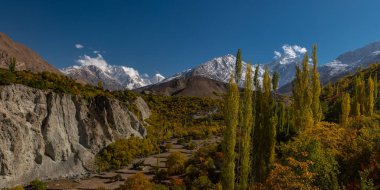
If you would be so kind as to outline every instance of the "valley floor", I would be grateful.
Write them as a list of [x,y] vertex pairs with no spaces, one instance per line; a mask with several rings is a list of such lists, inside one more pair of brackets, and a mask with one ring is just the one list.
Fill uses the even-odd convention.
[[191,140],[191,142],[196,144],[196,148],[192,150],[187,149],[182,145],[177,143],[178,139],[172,139],[166,143],[172,144],[172,147],[168,148],[168,151],[160,154],[151,155],[147,157],[133,160],[133,163],[137,163],[143,160],[143,166],[142,170],[136,170],[132,169],[132,164],[125,168],[117,170],[107,172],[103,172],[99,174],[91,174],[90,177],[83,179],[66,179],[47,181],[48,189],[94,189],[102,188],[109,189],[115,189],[124,183],[127,178],[137,173],[142,172],[149,178],[153,178],[154,174],[152,171],[153,168],[157,166],[157,157],[159,160],[159,169],[166,169],[166,162],[167,158],[171,153],[176,152],[180,152],[186,155],[189,159],[193,152],[197,151],[201,147],[203,147],[209,144],[214,144],[220,140],[220,138],[214,136],[208,139],[196,140]]

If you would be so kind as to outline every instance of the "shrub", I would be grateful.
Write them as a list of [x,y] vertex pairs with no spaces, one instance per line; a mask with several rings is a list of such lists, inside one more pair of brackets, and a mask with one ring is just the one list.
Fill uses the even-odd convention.
[[168,167],[168,173],[171,174],[180,174],[184,172],[184,170],[186,158],[184,154],[180,152],[172,152],[167,158],[166,166]]
[[192,186],[192,190],[193,188],[197,189],[206,190],[211,190],[215,189],[215,185],[209,180],[208,176],[207,176],[201,175],[203,176],[198,177],[194,182]]
[[150,190],[154,190],[154,186],[155,187],[153,183],[149,181],[149,179],[145,177],[146,176],[142,173],[139,173],[127,178],[126,182],[118,188],[116,189],[119,190],[135,190],[139,189]]
[[36,179],[30,182],[31,189],[32,188],[34,190],[46,190],[46,188],[47,188],[45,183],[37,179]]

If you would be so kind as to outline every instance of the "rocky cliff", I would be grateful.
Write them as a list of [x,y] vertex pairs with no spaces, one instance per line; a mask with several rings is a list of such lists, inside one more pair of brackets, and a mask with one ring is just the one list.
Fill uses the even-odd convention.
[[[95,154],[104,147],[117,139],[132,136],[143,137],[147,131],[137,117],[118,101],[104,97],[97,97],[90,100],[86,100],[79,97],[66,94],[59,94],[49,91],[44,91],[27,87],[22,85],[11,85],[7,86],[0,86],[0,187],[11,186],[31,181],[36,178],[44,179],[75,176],[87,173],[94,161]],[[150,111],[143,100],[139,99],[137,105],[144,117],[149,117]]]

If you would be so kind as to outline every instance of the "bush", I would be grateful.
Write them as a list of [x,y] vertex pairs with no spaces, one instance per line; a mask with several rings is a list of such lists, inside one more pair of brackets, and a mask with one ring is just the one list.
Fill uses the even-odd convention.
[[172,175],[173,174],[182,174],[184,171],[185,164],[186,158],[184,154],[180,152],[172,152],[167,158],[166,166],[168,167],[168,173]]
[[36,179],[30,182],[31,189],[32,188],[34,190],[46,190],[47,187],[45,183],[37,179]]
[[203,176],[205,175],[198,177],[194,182],[192,188],[192,189],[207,190],[211,190],[215,189],[215,185],[209,180],[208,176]]
[[99,153],[96,160],[97,165],[101,171],[105,170],[114,169],[118,169],[131,163],[133,158],[145,156],[155,151],[156,149],[154,142],[148,139],[141,139],[136,137],[132,137],[128,139],[122,139],[110,144]]
[[124,185],[122,185],[116,190],[135,190],[139,189],[150,190],[154,190],[154,185],[148,178],[147,179],[143,173],[138,173],[130,177],[128,177]]
[[153,179],[154,179],[154,181],[158,182],[163,181],[168,179],[168,175],[169,176],[167,171],[162,169],[157,169],[157,171]]
[[184,146],[186,147],[183,147],[189,150],[194,150],[195,149],[197,145],[193,142],[190,143]]

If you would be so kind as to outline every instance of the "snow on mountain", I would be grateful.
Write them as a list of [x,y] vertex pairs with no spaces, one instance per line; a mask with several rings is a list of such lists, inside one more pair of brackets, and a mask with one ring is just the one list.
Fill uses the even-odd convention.
[[321,75],[322,82],[326,83],[330,80],[336,79],[344,75],[355,72],[358,68],[365,68],[369,66],[369,64],[375,63],[380,61],[380,42],[375,42],[355,50],[347,52],[339,56],[334,60],[318,68]]
[[[235,70],[236,57],[230,54],[221,57],[213,58],[213,59],[202,64],[196,67],[176,74],[164,80],[164,82],[172,80],[176,78],[183,77],[198,76],[202,76],[208,78],[226,83],[228,83],[232,74],[234,74]],[[247,64],[243,61],[242,64],[242,78],[240,83],[238,84],[243,87],[245,77],[245,73]],[[260,74],[259,80],[261,81],[264,73],[264,69],[260,65],[259,76]],[[256,70],[254,66],[253,71]]]
[[152,75],[151,81],[153,84],[158,83],[164,80],[166,78],[164,76],[158,73],[156,73],[153,77]]
[[283,53],[281,53],[277,51],[274,52],[275,56],[274,57],[275,60],[267,64],[268,65],[268,69],[272,74],[275,70],[276,71],[280,74],[279,87],[280,87],[292,81],[295,75],[295,67],[296,65],[301,63],[305,53],[307,52],[307,49],[303,47],[296,45],[290,45],[286,44],[282,46]]
[[156,74],[152,79],[146,74],[140,75],[138,71],[133,68],[127,67],[125,66],[109,65],[106,61],[101,54],[97,54],[97,56],[93,57],[86,55],[80,57],[77,61],[78,65],[73,66],[66,68],[61,69],[61,72],[70,77],[74,79],[80,80],[93,85],[97,85],[99,81],[103,81],[103,87],[106,89],[113,90],[132,89],[144,86],[158,82],[166,78],[159,74]]
[[[236,57],[230,54],[220,57],[214,58],[200,65],[176,74],[166,79],[162,75],[157,73],[151,77],[146,74],[140,75],[138,71],[130,67],[109,65],[99,53],[96,57],[92,57],[85,55],[81,57],[77,61],[78,65],[62,69],[61,71],[72,78],[81,80],[96,86],[99,81],[103,81],[103,86],[107,89],[113,90],[124,89],[133,89],[156,83],[164,83],[177,78],[186,78],[194,76],[201,76],[226,83],[229,82],[231,74],[234,74]],[[342,76],[355,71],[360,67],[366,68],[370,63],[380,62],[380,42],[376,42],[353,51],[348,52],[341,55],[334,60],[324,65],[318,67],[322,83],[336,79]],[[279,72],[280,77],[279,84],[279,88],[289,83],[294,79],[295,73],[295,66],[301,63],[304,56],[307,52],[306,48],[296,45],[290,45],[286,44],[282,46],[281,51],[274,51],[274,60],[269,63],[265,64],[259,66],[259,79],[261,82],[264,72],[265,66],[268,66],[268,69],[271,74],[275,71]],[[243,87],[246,69],[246,64],[243,60],[242,71],[242,78],[239,85]],[[257,65],[253,65],[253,70],[255,69]]]
[[[181,77],[198,76],[202,76],[219,81],[227,83],[229,82],[231,74],[233,74],[235,69],[236,57],[228,53],[227,55],[220,57],[215,58],[200,65],[196,67],[174,75],[171,77],[164,80],[165,81],[169,81],[175,78]],[[291,81],[294,77],[295,69],[295,65],[299,63],[302,59],[304,54],[307,52],[306,48],[295,45],[284,45],[282,48],[282,52],[275,51],[274,54],[275,54],[274,61],[268,64],[267,63],[270,74],[277,70],[280,74],[280,79],[279,84],[282,85],[287,83]],[[242,68],[242,78],[238,86],[243,86],[244,82],[245,82],[246,62],[243,61]],[[264,73],[265,65],[259,65],[259,81],[263,81],[262,80]],[[257,65],[253,65],[253,73],[255,69]]]

